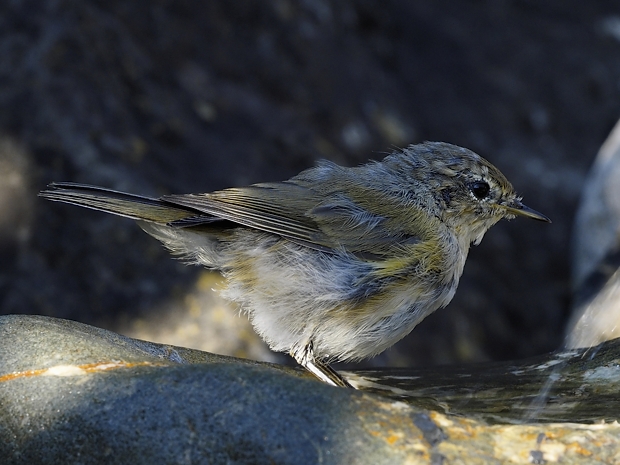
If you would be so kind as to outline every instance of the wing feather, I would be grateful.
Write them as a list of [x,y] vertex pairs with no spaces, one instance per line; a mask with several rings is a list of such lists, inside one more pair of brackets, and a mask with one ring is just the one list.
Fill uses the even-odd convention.
[[161,197],[167,202],[195,210],[252,228],[279,235],[313,248],[326,251],[343,250],[369,257],[384,254],[394,250],[396,246],[405,244],[410,245],[418,241],[418,237],[413,237],[397,227],[385,228],[386,217],[370,212],[341,192],[318,192],[309,187],[302,186],[289,182],[257,184],[249,187],[227,189],[206,194],[172,195]]
[[242,188],[232,188],[205,194],[169,195],[162,197],[164,201],[195,210],[249,227],[286,237],[320,249],[333,249],[339,246],[325,234],[315,220],[305,213],[309,211],[321,201],[318,195],[310,189],[287,182],[260,184]]

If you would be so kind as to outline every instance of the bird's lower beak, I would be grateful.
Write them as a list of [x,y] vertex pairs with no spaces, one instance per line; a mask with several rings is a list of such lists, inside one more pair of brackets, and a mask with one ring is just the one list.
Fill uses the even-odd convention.
[[531,218],[537,220],[546,222],[551,223],[551,221],[548,217],[541,213],[522,204],[520,200],[515,200],[511,202],[504,205],[505,210],[510,213],[518,216],[522,216]]

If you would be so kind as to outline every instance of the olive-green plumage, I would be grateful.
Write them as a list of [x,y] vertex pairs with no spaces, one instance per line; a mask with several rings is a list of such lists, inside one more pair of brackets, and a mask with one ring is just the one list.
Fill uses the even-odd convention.
[[302,364],[322,380],[337,385],[349,385],[324,362],[331,360],[358,360],[378,354],[409,333],[424,317],[449,303],[456,290],[471,243],[478,244],[487,230],[498,221],[518,215],[549,221],[545,216],[524,206],[505,177],[493,165],[469,150],[445,143],[423,143],[389,155],[383,160],[348,169],[325,161],[284,182],[266,183],[202,194],[170,195],[152,199],[90,186],[67,183],[52,184],[40,196],[56,201],[71,203],[135,219],[145,231],[162,241],[171,251],[193,262],[221,271],[228,281],[224,296],[240,304],[248,314],[256,330],[275,351],[288,351]]

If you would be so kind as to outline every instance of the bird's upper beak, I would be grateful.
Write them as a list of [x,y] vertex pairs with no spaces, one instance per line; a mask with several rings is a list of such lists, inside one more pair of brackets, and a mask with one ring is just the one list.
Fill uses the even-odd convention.
[[541,213],[522,204],[520,200],[515,199],[503,205],[506,211],[514,215],[528,217],[537,220],[546,222],[551,223],[551,221],[548,217]]

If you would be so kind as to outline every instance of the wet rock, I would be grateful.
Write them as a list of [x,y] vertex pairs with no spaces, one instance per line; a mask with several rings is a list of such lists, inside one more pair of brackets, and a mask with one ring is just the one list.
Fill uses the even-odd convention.
[[599,419],[616,416],[618,405],[583,387],[586,379],[598,388],[617,384],[618,346],[608,346],[589,359],[580,354],[503,367],[509,379],[500,377],[501,366],[471,372],[461,371],[438,377],[418,371],[346,373],[362,390],[333,388],[314,380],[301,371],[136,340],[71,321],[32,316],[4,316],[0,320],[0,455],[6,464],[107,463],[151,464],[156,463],[311,463],[336,464],[453,463],[458,460],[473,464],[508,461],[516,463],[550,462],[579,463],[585,457],[596,457],[601,463],[613,457],[618,446],[618,424],[550,423],[522,416],[523,411],[514,411],[519,421],[498,415],[492,423],[476,413],[479,403],[469,413],[462,407],[482,396],[496,412],[509,411],[518,398],[504,396],[499,386],[508,380],[512,394],[535,379],[520,401],[529,404],[530,396],[559,364],[582,370],[571,390],[556,376],[557,386],[545,392],[551,401],[573,392],[565,402],[603,402],[607,413]]

